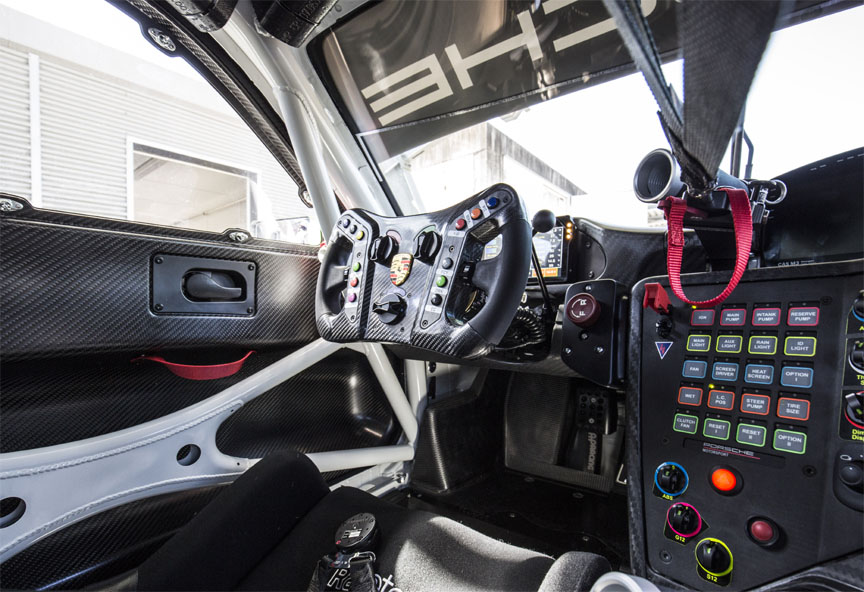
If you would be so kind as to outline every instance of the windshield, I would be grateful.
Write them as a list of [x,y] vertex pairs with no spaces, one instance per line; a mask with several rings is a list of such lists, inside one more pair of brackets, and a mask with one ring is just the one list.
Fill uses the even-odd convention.
[[[657,115],[657,106],[641,74],[632,73],[629,58],[600,3],[547,0],[536,10],[510,1],[507,13],[490,15],[485,2],[469,3],[471,15],[461,15],[475,27],[467,31],[463,22],[451,16],[452,3],[404,3],[385,1],[338,28],[323,44],[325,58],[336,87],[347,103],[358,135],[405,214],[442,209],[494,183],[505,182],[516,188],[531,213],[543,208],[612,225],[639,228],[663,225],[657,206],[636,202],[631,185],[635,168],[648,151],[668,146]],[[774,32],[747,103],[745,129],[755,146],[752,177],[769,178],[812,161],[862,145],[862,117],[859,102],[864,83],[856,73],[864,45],[858,32],[864,28],[864,8],[858,7]],[[641,3],[665,59],[664,75],[683,99],[682,64],[675,56],[676,35],[672,3],[645,1]],[[414,55],[404,55],[412,45],[391,31],[374,40],[364,27],[383,26],[387,14],[404,17],[404,5],[424,5],[428,22],[413,14],[429,31],[411,29],[411,35],[424,42]],[[432,19],[432,5],[451,19]],[[483,22],[495,22],[494,32],[485,31]],[[721,165],[728,170],[729,153]]]

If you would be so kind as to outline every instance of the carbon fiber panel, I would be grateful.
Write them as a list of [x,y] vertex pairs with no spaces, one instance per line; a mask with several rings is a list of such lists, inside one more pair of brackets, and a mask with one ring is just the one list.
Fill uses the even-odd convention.
[[[82,353],[153,350],[163,348],[241,345],[250,349],[304,344],[317,337],[314,324],[314,288],[319,265],[314,248],[260,240],[241,245],[231,243],[226,235],[172,229],[26,209],[13,215],[0,215],[0,231],[3,237],[3,256],[0,260],[0,275],[4,361]],[[156,253],[235,260],[253,261],[256,265],[257,310],[250,317],[153,315],[150,310],[150,258]]]
[[217,447],[226,454],[250,458],[259,458],[279,450],[291,449],[306,453],[374,446],[391,443],[398,431],[388,402],[365,357],[353,351],[343,351],[329,357],[245,405],[219,427],[216,438]]
[[75,441],[108,433],[150,421],[201,401],[260,370],[290,352],[253,353],[236,375],[216,380],[196,381],[181,379],[154,362],[130,362],[131,355],[119,354],[11,362],[4,363],[0,375],[0,415],[4,421],[0,436],[0,453],[13,452]]
[[508,374],[501,372],[488,374],[480,392],[471,390],[433,402],[425,409],[418,439],[418,443],[411,480],[412,487],[418,490],[437,493],[449,493],[493,472],[500,456],[500,448],[503,435],[502,422],[504,398],[499,394],[507,388]]
[[[664,232],[647,232],[640,230],[629,231],[601,226],[584,219],[578,219],[577,230],[596,241],[605,254],[606,268],[594,277],[579,277],[578,280],[610,278],[629,287],[643,278],[666,273],[666,236]],[[705,255],[698,238],[694,232],[685,232],[684,256],[682,266],[682,273],[705,271],[706,266]],[[586,255],[582,253],[580,258]]]
[[119,575],[138,566],[171,535],[184,525],[222,490],[217,486],[157,496],[117,507],[73,524],[51,536],[41,540],[0,565],[0,581],[4,589],[78,589]]

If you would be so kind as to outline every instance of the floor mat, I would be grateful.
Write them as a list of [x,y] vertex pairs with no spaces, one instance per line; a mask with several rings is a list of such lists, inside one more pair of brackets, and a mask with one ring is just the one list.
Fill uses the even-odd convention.
[[410,508],[430,511],[459,521],[483,533],[511,544],[532,549],[556,556],[571,550],[597,553],[607,558],[615,569],[626,569],[629,563],[628,550],[628,528],[626,498],[620,495],[601,495],[511,472],[498,473],[448,494],[434,495],[427,492],[412,492],[397,502]]

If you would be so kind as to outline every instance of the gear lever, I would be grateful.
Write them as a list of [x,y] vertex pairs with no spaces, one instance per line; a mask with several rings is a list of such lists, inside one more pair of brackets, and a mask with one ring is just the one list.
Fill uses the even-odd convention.
[[533,243],[533,236],[539,233],[543,233],[548,232],[555,227],[557,220],[554,213],[549,210],[544,209],[537,212],[532,219],[532,261],[544,302],[544,306],[550,317],[554,321],[554,311],[543,276],[539,258]]

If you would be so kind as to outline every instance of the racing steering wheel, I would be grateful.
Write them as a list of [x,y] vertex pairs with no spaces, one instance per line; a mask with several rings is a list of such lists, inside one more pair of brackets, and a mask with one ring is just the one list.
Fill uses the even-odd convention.
[[316,321],[319,332],[325,340],[343,343],[361,341],[400,343],[454,357],[471,358],[486,354],[501,340],[515,315],[527,282],[531,253],[531,231],[524,205],[513,188],[503,184],[497,184],[446,210],[407,217],[382,217],[361,209],[352,209],[342,214],[332,231],[319,273],[316,294]]

